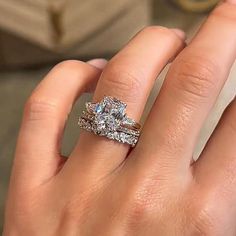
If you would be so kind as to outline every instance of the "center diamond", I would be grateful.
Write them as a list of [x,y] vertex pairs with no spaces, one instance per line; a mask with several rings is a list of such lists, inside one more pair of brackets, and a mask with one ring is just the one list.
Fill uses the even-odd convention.
[[112,115],[118,119],[121,120],[125,115],[126,104],[122,102],[115,98],[109,97],[105,97],[103,100],[103,102],[105,109],[106,112]]
[[95,121],[97,128],[98,131],[107,131],[105,130],[111,131],[115,131],[119,128],[120,124],[120,121],[116,119],[117,118],[111,115],[106,113],[101,113],[103,114],[100,114],[95,117]]
[[119,127],[121,123],[125,116],[125,114],[126,104],[123,103],[115,98],[109,97],[105,97],[102,101],[102,102],[97,104],[95,109],[94,111],[95,117],[95,121],[97,128],[98,132],[116,131]]

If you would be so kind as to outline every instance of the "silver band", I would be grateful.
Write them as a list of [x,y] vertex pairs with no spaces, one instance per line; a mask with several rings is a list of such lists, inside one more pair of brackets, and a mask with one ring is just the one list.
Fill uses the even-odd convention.
[[113,140],[123,143],[128,144],[134,147],[138,141],[140,134],[141,125],[132,119],[127,116],[125,112],[126,110],[126,104],[119,100],[115,98],[111,97],[105,97],[102,101],[98,103],[92,103],[90,102],[86,103],[86,111],[84,111],[82,115],[79,119],[79,126],[83,129],[93,133],[97,135],[106,137]]

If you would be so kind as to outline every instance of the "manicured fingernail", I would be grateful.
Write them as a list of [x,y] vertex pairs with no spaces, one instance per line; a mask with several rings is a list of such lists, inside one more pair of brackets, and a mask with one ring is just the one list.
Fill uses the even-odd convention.
[[107,61],[108,60],[101,58],[96,58],[98,59],[94,59],[87,61],[88,64],[93,65],[93,66],[98,68],[99,69],[104,69],[105,65],[106,67]]
[[236,0],[226,0],[224,1],[232,4],[236,4]]
[[180,29],[176,28],[173,28],[171,29],[180,39],[185,40],[186,40],[186,36],[185,32]]

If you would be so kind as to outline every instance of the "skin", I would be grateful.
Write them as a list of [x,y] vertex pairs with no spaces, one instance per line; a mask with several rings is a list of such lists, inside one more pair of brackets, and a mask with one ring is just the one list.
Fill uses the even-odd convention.
[[[198,33],[187,47],[184,42],[185,35],[179,30],[160,27],[148,27],[140,32],[108,63],[103,60],[93,60],[87,63],[76,61],[67,61],[57,64],[34,91],[26,104],[21,128],[17,145],[15,158],[9,190],[5,218],[4,236],[44,236],[105,235],[109,236],[132,235],[159,235],[164,236],[183,235],[232,236],[236,235],[236,161],[235,157],[236,125],[236,104],[234,100],[226,110],[218,126],[212,135],[198,161],[192,164],[192,154],[201,128],[227,78],[236,57],[236,1],[224,1],[213,11]],[[105,95],[117,97],[128,104],[128,115],[136,120],[140,119],[149,94],[156,78],[168,62],[174,59],[163,86],[144,125],[140,139],[136,147],[132,150],[127,146],[83,131],[73,151],[66,161],[60,154],[61,140],[66,120],[74,103],[83,92],[95,90],[94,101],[99,101]]]

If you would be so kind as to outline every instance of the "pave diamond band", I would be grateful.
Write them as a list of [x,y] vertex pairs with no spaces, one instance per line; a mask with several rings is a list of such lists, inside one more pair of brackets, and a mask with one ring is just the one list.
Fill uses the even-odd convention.
[[121,143],[128,144],[132,146],[133,147],[135,146],[138,140],[138,137],[133,135],[118,131],[112,132],[101,132],[96,129],[96,126],[93,126],[93,123],[85,119],[81,118],[79,118],[79,123],[78,123],[80,128],[88,131],[100,136],[106,137],[109,139],[117,141]]
[[[138,130],[131,129],[127,127],[123,126],[119,126],[118,128],[117,126],[117,131],[123,132],[129,134],[133,135],[138,137],[140,135],[140,131]],[[96,117],[93,115],[87,112],[83,112],[83,113],[81,117],[81,118],[90,122],[91,123],[95,123],[93,122],[97,123]],[[102,122],[101,127],[103,124]]]
[[84,111],[82,115],[79,119],[79,127],[88,131],[92,132],[97,135],[106,137],[119,142],[128,144],[134,147],[136,144],[140,135],[141,125],[132,119],[127,116],[125,112],[127,105],[121,101],[115,98],[111,97],[104,97],[102,101],[98,103],[94,103],[90,102],[86,103],[86,111]]

